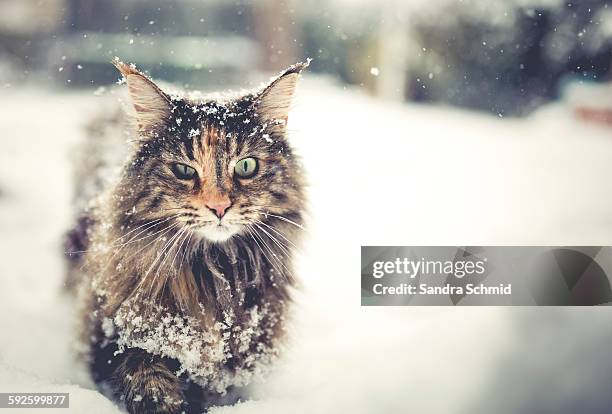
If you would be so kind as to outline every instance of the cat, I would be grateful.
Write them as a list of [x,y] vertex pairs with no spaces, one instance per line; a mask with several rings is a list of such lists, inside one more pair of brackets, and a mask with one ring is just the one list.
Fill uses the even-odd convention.
[[132,413],[162,413],[201,412],[218,397],[230,394],[266,371],[278,356],[285,342],[287,318],[296,281],[292,268],[292,258],[301,233],[305,202],[303,171],[286,137],[288,115],[298,78],[310,61],[294,64],[257,91],[214,98],[169,94],[138,69],[117,59],[113,62],[127,84],[136,134],[118,177],[92,201],[66,239],[71,283],[75,287],[80,305],[82,349],[93,379],[101,391]]

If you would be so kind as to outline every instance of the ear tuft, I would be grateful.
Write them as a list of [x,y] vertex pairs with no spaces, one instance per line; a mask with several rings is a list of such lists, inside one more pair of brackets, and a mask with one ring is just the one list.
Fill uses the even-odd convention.
[[127,78],[127,76],[131,74],[138,75],[142,75],[144,76],[141,72],[137,70],[135,65],[133,64],[128,64],[122,61],[117,57],[115,57],[112,62],[112,63],[120,72],[123,76]]
[[272,120],[286,122],[299,76],[301,72],[310,64],[311,58],[304,62],[300,62],[293,65],[288,68],[280,74],[272,79],[270,83],[256,96],[254,104],[257,112],[263,117]]
[[171,102],[169,97],[151,80],[144,74],[136,69],[135,65],[131,64],[127,64],[115,58],[112,63],[120,72],[123,76],[127,84],[130,97],[133,105],[138,126],[141,131],[149,131],[158,126],[167,120],[171,113]]

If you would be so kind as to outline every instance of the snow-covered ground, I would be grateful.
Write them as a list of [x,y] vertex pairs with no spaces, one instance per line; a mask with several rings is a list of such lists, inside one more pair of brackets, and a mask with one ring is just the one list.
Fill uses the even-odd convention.
[[[345,91],[320,80],[305,79],[290,121],[294,144],[302,155],[310,183],[311,215],[298,267],[304,287],[298,298],[290,350],[269,379],[255,387],[253,400],[214,410],[218,413],[471,413],[605,413],[612,404],[612,312],[607,308],[472,308],[360,307],[360,245],[612,245],[612,130],[576,121],[562,104],[546,107],[527,119],[501,119],[452,109],[410,105],[384,104],[355,91]],[[71,350],[72,317],[70,301],[61,292],[63,273],[60,238],[71,219],[70,151],[82,137],[80,127],[104,98],[85,93],[5,89],[0,96],[0,391],[43,392],[71,392],[71,412],[112,413],[120,411],[93,389],[83,368],[73,358]]]

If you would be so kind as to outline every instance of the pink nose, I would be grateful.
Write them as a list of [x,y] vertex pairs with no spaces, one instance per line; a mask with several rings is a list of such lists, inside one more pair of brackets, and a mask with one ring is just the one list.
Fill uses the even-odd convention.
[[220,219],[224,216],[226,212],[231,205],[231,201],[228,199],[224,199],[220,200],[216,200],[213,202],[206,203],[206,207],[208,208]]

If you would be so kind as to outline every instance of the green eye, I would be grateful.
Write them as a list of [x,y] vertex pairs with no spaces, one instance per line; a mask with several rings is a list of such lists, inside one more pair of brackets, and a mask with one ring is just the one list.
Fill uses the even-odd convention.
[[180,163],[174,163],[172,166],[172,170],[176,177],[182,180],[188,180],[193,178],[196,174],[196,170],[193,168],[187,165]]
[[236,164],[234,170],[238,177],[243,178],[250,178],[254,176],[257,172],[258,168],[258,163],[257,159],[250,157],[239,160]]

